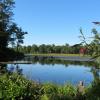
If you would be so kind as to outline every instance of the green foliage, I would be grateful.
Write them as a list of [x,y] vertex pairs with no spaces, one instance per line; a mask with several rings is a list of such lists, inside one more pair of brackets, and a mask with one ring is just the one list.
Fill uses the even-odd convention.
[[33,100],[33,98],[37,98],[38,96],[36,95],[40,95],[37,93],[39,93],[39,89],[40,85],[38,87],[38,84],[34,83],[27,80],[21,76],[16,73],[14,73],[10,75],[8,74],[7,74],[0,76],[0,98],[4,100],[8,99],[7,100],[13,99],[12,100],[18,99],[16,100],[21,100],[26,99]]
[[[38,46],[34,44],[31,46],[32,45],[26,46],[19,46],[18,49],[18,51],[22,52],[26,54],[31,54],[29,53],[34,54],[32,53],[36,54],[40,54],[44,53],[42,54],[49,53],[47,54],[53,53],[66,54],[79,54],[80,52],[79,51],[81,50],[79,49],[83,47],[84,48],[81,44],[76,44],[72,46],[67,45],[69,44],[61,45],[47,45],[43,44]],[[16,46],[14,49],[15,51],[17,48]]]
[[50,100],[48,96],[45,94],[46,95],[42,95],[40,99],[43,100]]
[[5,49],[2,50],[4,51],[0,51],[0,61],[11,61],[18,60],[19,58],[19,60],[23,58],[24,56],[24,54],[19,52],[17,52],[9,48],[5,48]]
[[[100,70],[99,72],[100,62],[100,34],[94,27],[92,30],[93,35],[92,39],[90,43],[87,43],[86,38],[83,33],[81,29],[80,31],[82,36],[81,36],[83,40],[83,44],[84,42],[87,47],[89,52],[90,55],[91,53],[92,58],[96,60],[94,61],[98,64],[94,65],[95,66],[95,67],[92,68],[91,69],[92,72],[94,77],[94,81],[92,82],[91,87],[88,87],[85,92],[85,96],[86,100],[100,100],[100,75],[99,74]],[[98,66],[98,69],[95,69],[96,66],[97,68]],[[96,24],[95,21],[94,24]],[[96,23],[99,24],[99,22]]]
[[[15,46],[16,44],[17,47],[21,44],[23,43],[24,35],[28,33],[23,31],[22,30],[20,27],[19,28],[15,22],[14,23],[12,19],[13,15],[13,11],[14,5],[15,4],[14,0],[0,0],[0,60],[8,60],[8,58],[6,58],[8,54],[7,50],[10,51],[12,50],[7,49],[7,48],[9,44],[13,46]],[[13,52],[12,56],[14,54]],[[10,59],[10,56],[9,57]]]
[[52,94],[50,93],[54,94],[57,93],[57,85],[51,83],[47,83],[43,85],[42,88],[44,94]]
[[78,94],[77,90],[78,89],[70,84],[67,84],[63,86],[50,83],[40,84],[32,81],[26,80],[23,76],[19,75],[16,73],[12,73],[10,74],[2,74],[0,77],[0,99],[5,100],[99,100],[100,98],[99,94],[100,90],[100,81],[94,81],[97,83],[93,83],[90,87],[85,88],[86,91],[85,92],[83,95]]
[[66,84],[68,85],[60,86],[58,89],[58,93],[60,94],[72,96],[75,96],[77,92],[76,90],[77,90],[75,87],[70,84]]
[[93,82],[91,86],[86,89],[85,95],[87,99],[85,100],[100,100],[100,80],[96,83]]
[[9,24],[11,23],[11,19],[13,14],[12,9],[14,4],[13,0],[0,0],[0,49],[3,48],[5,48],[8,44],[8,40],[10,35],[9,30]]
[[2,74],[2,76],[0,76],[0,99],[8,100],[12,99],[10,100],[25,100],[23,99],[32,100],[56,100],[56,98],[60,98],[58,100],[62,100],[61,98],[66,98],[75,96],[74,94],[75,90],[74,89],[71,85],[67,85],[63,87],[64,86],[60,86],[53,84],[49,83],[45,84],[40,84],[30,81],[27,80],[20,75],[16,74],[18,73],[15,73],[11,74]]
[[96,61],[100,66],[100,57],[98,57],[97,56]]
[[76,96],[77,92],[75,88],[70,84],[69,84],[62,86],[50,83],[45,83],[47,84],[43,84],[42,88],[43,92],[43,95],[41,96],[41,100],[64,100],[69,99],[67,100],[72,100],[72,98]]
[[23,32],[21,28],[17,26],[18,25],[13,22],[12,21],[13,11],[12,10],[14,6],[15,3],[14,0],[1,0],[0,3],[0,44],[1,48],[4,47],[6,47],[7,46],[9,42],[13,42],[14,44],[14,41],[17,41],[18,44],[23,43],[24,34],[28,33],[27,32]]
[[88,49],[89,54],[93,57],[93,60],[94,58],[96,62],[100,64],[100,34],[94,27],[92,30],[93,36],[91,38],[93,39],[89,42],[91,43],[87,43],[86,38],[83,33],[81,28],[80,30],[82,41],[82,43],[84,43]]

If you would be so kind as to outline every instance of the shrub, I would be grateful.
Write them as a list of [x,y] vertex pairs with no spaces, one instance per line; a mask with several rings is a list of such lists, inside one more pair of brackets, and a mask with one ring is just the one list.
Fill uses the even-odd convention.
[[20,100],[21,99],[26,99],[26,98],[30,100],[34,98],[36,98],[39,96],[35,96],[39,94],[39,91],[40,85],[37,84],[33,82],[31,82],[22,77],[22,76],[15,73],[14,73],[10,75],[6,74],[5,74],[1,76],[0,77],[0,98],[4,99],[2,100],[16,99]]

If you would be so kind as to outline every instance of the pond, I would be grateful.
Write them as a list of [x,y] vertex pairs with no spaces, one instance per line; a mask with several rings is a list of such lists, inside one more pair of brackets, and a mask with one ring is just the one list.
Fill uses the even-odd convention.
[[[32,63],[30,64],[8,64],[8,67],[7,67],[9,71],[17,71],[24,75],[27,79],[32,80],[34,80],[41,83],[50,82],[63,85],[63,84],[70,83],[73,85],[76,85],[80,82],[78,81],[83,81],[85,85],[89,85],[94,79],[94,75],[93,72],[92,72],[95,67],[95,64],[92,62],[86,62],[70,61],[58,59],[56,57],[56,59],[51,57],[47,58],[49,57],[32,57],[34,58],[23,59],[25,60],[32,61]],[[99,72],[100,74],[100,71]]]

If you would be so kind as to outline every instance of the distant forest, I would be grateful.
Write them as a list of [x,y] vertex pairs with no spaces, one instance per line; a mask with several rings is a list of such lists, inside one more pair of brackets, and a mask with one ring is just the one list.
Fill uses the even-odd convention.
[[72,46],[68,45],[70,44],[61,45],[57,45],[51,44],[53,45],[48,45],[44,44],[38,45],[32,44],[34,45],[22,46],[12,48],[16,51],[18,50],[18,51],[23,53],[26,54],[41,53],[53,53],[68,54],[79,54],[80,53],[89,54],[92,53],[88,50],[87,46],[83,46],[82,44],[76,44]]

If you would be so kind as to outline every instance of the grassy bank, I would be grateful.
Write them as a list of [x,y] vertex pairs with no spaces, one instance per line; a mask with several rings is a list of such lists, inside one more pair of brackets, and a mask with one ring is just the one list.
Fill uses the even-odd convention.
[[77,88],[78,87],[75,87],[70,84],[62,85],[64,86],[48,83],[42,84],[31,81],[30,81],[26,79],[22,76],[17,74],[18,73],[15,73],[11,74],[4,74],[0,76],[0,99],[3,100],[100,100],[99,92],[100,88],[100,84],[98,84],[98,87],[95,86],[94,90],[92,86],[88,87],[85,88],[84,93],[80,94],[78,93]]
[[31,54],[29,55],[38,56],[61,56],[65,57],[70,56],[75,56],[78,57],[76,56],[81,57],[90,57],[90,55],[86,55],[78,54],[60,54],[54,53],[44,54],[40,54],[36,53],[38,54]]

